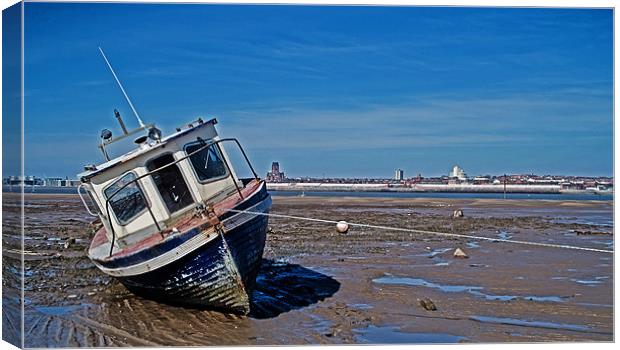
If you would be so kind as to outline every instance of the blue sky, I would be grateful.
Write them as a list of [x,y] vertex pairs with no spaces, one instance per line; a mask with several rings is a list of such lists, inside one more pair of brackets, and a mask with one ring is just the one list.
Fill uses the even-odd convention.
[[391,177],[397,167],[405,170],[405,177],[444,175],[457,163],[469,174],[537,173],[548,174],[612,175],[613,144],[613,12],[609,10],[377,7],[271,6],[25,3],[26,173],[41,175],[74,176],[86,164],[102,160],[96,147],[100,130],[105,127],[120,132],[112,113],[118,107],[128,124],[135,126],[131,111],[96,48],[101,44],[144,121],[157,123],[166,132],[199,116],[218,116],[220,135],[239,138],[257,169],[264,174],[275,160],[289,176],[367,177]]

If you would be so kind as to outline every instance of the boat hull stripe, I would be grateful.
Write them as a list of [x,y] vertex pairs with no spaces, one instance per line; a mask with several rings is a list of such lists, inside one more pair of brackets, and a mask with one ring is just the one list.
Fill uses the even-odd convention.
[[[182,235],[189,238],[181,240],[172,240],[166,242],[156,249],[146,249],[126,258],[103,261],[95,259],[93,261],[97,267],[107,274],[117,277],[137,275],[149,272],[158,269],[179,259],[193,252],[203,246],[213,241],[218,239],[219,236],[211,226],[205,231],[201,230],[200,226],[189,231]],[[222,221],[227,238],[230,232],[250,221],[259,215],[241,212],[233,215]],[[271,206],[271,198],[268,194],[262,200],[247,209],[249,211],[267,213]],[[236,254],[239,260],[243,260],[240,255],[235,253],[236,248],[233,248],[233,256]]]

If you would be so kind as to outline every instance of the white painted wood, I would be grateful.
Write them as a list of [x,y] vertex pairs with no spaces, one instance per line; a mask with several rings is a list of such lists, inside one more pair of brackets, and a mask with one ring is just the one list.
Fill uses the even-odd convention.
[[[119,163],[100,173],[91,178],[88,185],[101,208],[101,218],[108,235],[108,239],[112,241],[112,232],[109,221],[111,221],[115,234],[115,246],[120,247],[127,246],[139,241],[158,230],[149,211],[145,210],[124,225],[119,222],[110,207],[111,220],[105,217],[106,213],[104,190],[122,176],[131,171],[138,177],[147,173],[148,171],[145,165],[149,160],[166,153],[172,153],[176,160],[183,158],[187,155],[184,150],[185,145],[196,141],[198,137],[208,142],[219,140],[214,124],[209,124],[197,127],[179,137],[171,139],[175,134],[163,139],[161,144],[155,144],[149,149],[141,151],[133,151],[97,167],[102,169],[106,164]],[[177,163],[195,202],[212,201],[235,191],[235,181],[240,183],[236,175],[224,148],[220,146],[224,160],[230,165],[233,178],[228,177],[208,183],[200,183],[192,167],[190,160],[186,159]],[[169,213],[151,177],[147,176],[138,181],[156,219],[162,229],[166,228],[165,222],[181,215],[195,207],[191,205],[175,213]]]

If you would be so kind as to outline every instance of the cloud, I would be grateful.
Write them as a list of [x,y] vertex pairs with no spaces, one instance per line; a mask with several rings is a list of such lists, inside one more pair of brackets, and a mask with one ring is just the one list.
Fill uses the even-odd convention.
[[312,149],[330,151],[338,151],[356,149],[376,149],[434,147],[490,147],[525,144],[543,146],[559,142],[570,143],[569,138],[577,142],[603,141],[611,143],[612,113],[604,106],[594,107],[590,104],[583,106],[583,100],[552,99],[547,96],[527,95],[528,96],[485,98],[429,98],[397,106],[391,105],[369,104],[361,105],[354,109],[329,109],[295,105],[289,106],[241,109],[228,112],[221,119],[227,133],[235,135],[249,143],[253,149]]

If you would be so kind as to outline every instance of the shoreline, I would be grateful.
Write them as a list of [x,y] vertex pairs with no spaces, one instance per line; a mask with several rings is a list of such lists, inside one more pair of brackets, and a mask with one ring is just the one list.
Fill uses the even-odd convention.
[[[495,194],[500,195],[504,194],[531,195],[548,195],[571,196],[585,195],[588,196],[611,196],[613,201],[614,192],[603,192],[599,193],[588,190],[565,190],[555,191],[533,190],[511,190],[503,191],[479,189],[481,190],[459,189],[450,189],[424,190],[408,188],[383,188],[379,189],[373,188],[365,189],[367,188],[326,188],[300,187],[290,186],[285,188],[279,187],[274,187],[268,184],[267,189],[271,192],[276,193],[280,192],[282,193],[291,192],[319,194],[322,193],[348,193],[371,194],[422,194],[469,194],[473,195],[478,194]],[[43,187],[25,188],[24,194],[77,194],[77,188],[73,187]],[[2,194],[22,193],[15,188],[7,191],[7,188],[3,188]]]
[[[475,202],[479,204],[490,203],[509,203],[514,204],[520,202],[529,203],[543,202],[560,203],[609,203],[613,204],[614,198],[588,199],[579,199],[571,198],[571,194],[567,194],[565,198],[557,199],[557,197],[552,199],[544,198],[506,198],[484,197],[400,197],[389,196],[390,192],[369,192],[346,191],[308,191],[306,196],[283,194],[291,191],[277,191],[269,190],[272,196],[284,201],[288,199],[304,199],[309,202],[313,199],[323,201],[336,201],[345,200],[359,202],[366,202],[370,199],[396,203],[401,202],[405,203],[426,202],[431,201],[435,202],[442,201],[456,203]],[[69,192],[62,193],[50,192],[24,192],[25,198],[31,197],[41,199],[47,196],[54,198],[74,199],[79,200],[78,194]],[[18,192],[2,192],[2,197],[11,198],[19,198],[22,194]],[[377,194],[377,196],[355,196],[360,193]],[[337,196],[331,193],[343,194]],[[387,196],[380,196],[384,193]]]
[[326,184],[306,186],[295,184],[279,184],[267,183],[268,190],[276,192],[342,192],[399,193],[463,193],[474,194],[478,193],[501,194],[547,194],[570,195],[612,195],[613,197],[614,192],[597,192],[589,190],[568,190],[556,188],[547,188],[551,186],[529,186],[513,185],[507,186],[506,191],[496,186],[470,185],[466,186],[452,185],[434,185],[422,188],[418,187],[386,187],[382,187],[376,186],[366,187],[362,185],[353,187],[348,185],[340,186],[324,186],[327,185],[339,185],[337,184]]

